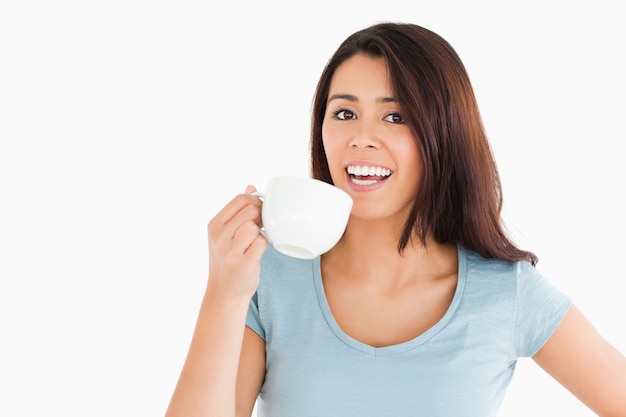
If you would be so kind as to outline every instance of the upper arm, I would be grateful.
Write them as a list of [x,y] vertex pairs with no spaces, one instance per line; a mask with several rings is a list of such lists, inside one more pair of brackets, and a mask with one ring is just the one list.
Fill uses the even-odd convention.
[[594,328],[576,306],[572,305],[564,318],[551,337],[533,357],[538,364],[561,384],[596,413],[600,416],[626,416],[626,358],[603,338]]
[[252,415],[253,409],[265,377],[265,342],[258,334],[246,326],[244,331],[244,335],[237,377],[236,398],[236,417],[248,417]]

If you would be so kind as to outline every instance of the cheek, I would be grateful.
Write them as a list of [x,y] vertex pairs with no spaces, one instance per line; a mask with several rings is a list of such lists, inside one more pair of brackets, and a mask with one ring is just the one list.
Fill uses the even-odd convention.
[[402,139],[397,141],[398,144],[402,149],[403,154],[406,155],[406,159],[411,159],[420,164],[421,166],[421,153],[418,141],[409,131],[402,138]]
[[395,150],[396,155],[400,158],[402,158],[402,165],[409,167],[413,175],[417,174],[416,177],[421,178],[423,170],[423,166],[421,154],[419,147],[412,137],[404,141],[399,142],[399,143]]
[[332,139],[336,136],[336,129],[333,128],[331,123],[325,121],[322,125],[322,138],[324,146],[327,146],[330,142],[334,142],[333,141]]
[[421,154],[417,145],[408,143],[405,147],[404,145],[400,150],[401,153],[408,162],[415,166],[422,166],[421,158]]
[[322,126],[322,142],[330,168],[332,173],[334,161],[336,159],[338,150],[340,145],[340,141],[339,141],[335,130],[327,127],[326,124]]

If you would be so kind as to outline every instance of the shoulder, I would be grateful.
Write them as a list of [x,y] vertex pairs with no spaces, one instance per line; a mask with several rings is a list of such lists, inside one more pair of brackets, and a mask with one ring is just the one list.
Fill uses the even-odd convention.
[[511,262],[495,259],[485,258],[478,254],[468,249],[461,247],[460,249],[461,259],[460,266],[464,267],[468,280],[483,282],[488,282],[492,281],[504,284],[516,284],[529,275],[538,274],[536,268],[526,261]]
[[560,297],[559,291],[555,288],[551,284],[538,268],[525,261],[508,262],[496,259],[488,259],[468,250],[464,251],[465,269],[466,293],[473,293],[482,297],[492,296],[497,299],[506,298],[517,303],[522,299],[532,303],[532,300],[540,299],[549,294],[556,298]]
[[[261,261],[260,283],[252,300],[253,317],[256,313],[256,323],[251,318],[252,326],[257,325],[256,329],[263,328],[261,332],[266,341],[271,340],[276,335],[274,330],[277,323],[281,324],[297,322],[296,317],[302,317],[306,306],[318,306],[316,295],[316,279],[319,269],[319,257],[312,260],[294,258],[278,252],[273,246],[269,245],[263,255]],[[281,327],[285,329],[290,327]]]
[[498,288],[504,287],[511,288],[515,293],[517,297],[540,297],[551,294],[560,296],[560,291],[556,289],[542,273],[539,269],[526,261],[508,262],[495,259],[486,259],[471,251],[464,249],[466,266],[467,281],[479,283]]
[[273,245],[269,244],[261,259],[261,275],[263,276],[299,272],[306,270],[310,270],[316,260],[300,259],[288,256],[276,250]]
[[317,258],[312,260],[295,258],[283,254],[279,252],[270,244],[264,253],[261,260],[261,272],[259,290],[279,289],[286,290],[301,285],[305,281],[309,281],[306,277],[313,277],[316,267],[319,263]]

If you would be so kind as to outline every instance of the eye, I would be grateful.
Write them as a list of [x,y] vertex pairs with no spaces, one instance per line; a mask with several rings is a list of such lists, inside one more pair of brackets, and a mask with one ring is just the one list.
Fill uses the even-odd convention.
[[388,115],[382,120],[384,120],[396,124],[403,124],[404,122],[404,120],[402,116],[398,113],[392,113]]
[[339,120],[352,120],[356,119],[356,114],[349,110],[345,109],[340,109],[334,112],[334,117]]

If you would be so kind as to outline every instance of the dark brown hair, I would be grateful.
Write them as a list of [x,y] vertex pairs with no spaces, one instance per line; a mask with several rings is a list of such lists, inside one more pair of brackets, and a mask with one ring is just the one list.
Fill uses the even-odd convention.
[[501,185],[496,165],[486,136],[473,90],[464,65],[450,44],[434,32],[413,24],[399,23],[379,23],[352,34],[339,47],[327,64],[318,82],[313,105],[311,140],[312,177],[328,183],[332,182],[322,140],[322,128],[331,80],[335,71],[340,64],[357,53],[386,60],[393,91],[403,110],[403,117],[418,143],[424,166],[418,193],[398,243],[398,249],[401,253],[415,235],[425,244],[429,234],[439,243],[458,243],[484,257],[510,261],[526,260],[535,266],[537,258],[533,253],[519,249],[508,237],[501,222],[502,196]]

